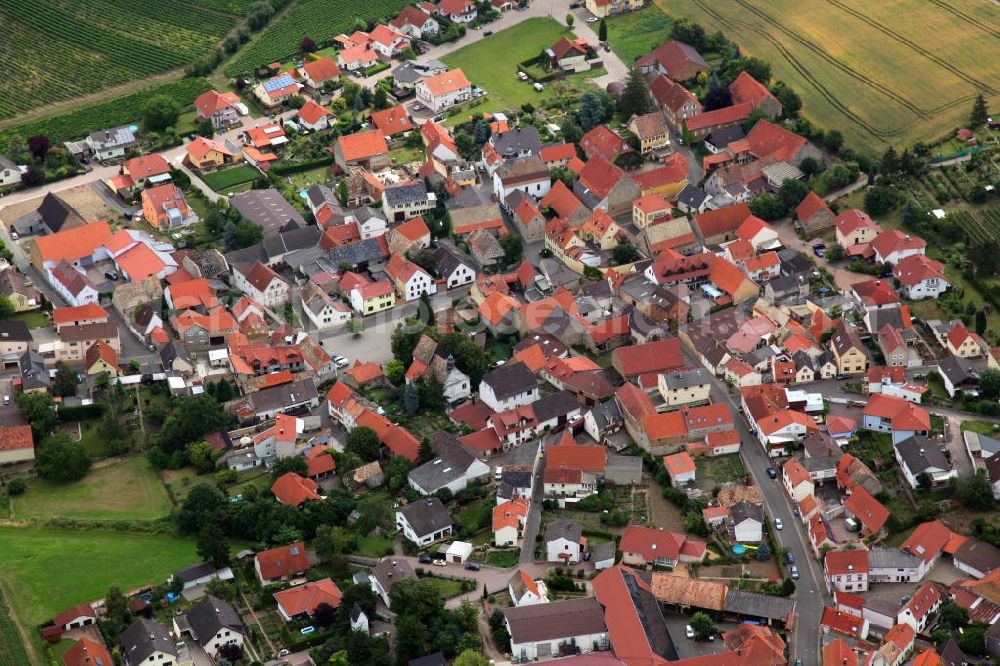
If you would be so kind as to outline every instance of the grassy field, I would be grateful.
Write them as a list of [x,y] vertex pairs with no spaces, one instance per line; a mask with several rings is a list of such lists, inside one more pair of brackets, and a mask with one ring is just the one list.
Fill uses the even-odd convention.
[[41,105],[91,94],[108,87],[141,80],[159,73],[181,68],[215,48],[225,34],[240,22],[252,0],[209,0],[193,3],[182,0],[161,0],[153,4],[140,0],[31,0],[0,0],[0,18],[4,26],[4,38],[0,40],[0,62],[4,64],[5,75],[0,81],[0,118],[12,117]]
[[25,323],[29,329],[42,328],[50,325],[49,318],[44,312],[38,311],[29,311],[25,312],[19,313],[11,317],[12,320],[21,321]]
[[260,176],[260,172],[253,168],[245,164],[234,167],[203,174],[201,176],[202,180],[217,192],[228,192],[234,187],[244,183],[252,182]]
[[15,519],[42,519],[50,517],[63,517],[85,519],[125,519],[148,520],[164,517],[169,513],[171,505],[164,487],[144,456],[138,456],[93,470],[81,481],[65,485],[53,484],[40,479],[31,480],[27,493],[11,499]]
[[638,11],[628,12],[606,20],[608,35],[607,43],[625,64],[633,63],[639,56],[644,55],[669,38],[670,29],[673,22],[668,16],[655,7],[650,6]]
[[907,145],[919,140],[929,141],[964,123],[975,95],[982,90],[994,107],[1000,100],[1000,58],[983,56],[995,52],[1000,29],[991,3],[971,3],[954,0],[866,2],[862,0],[804,0],[794,5],[757,0],[676,0],[655,0],[673,18],[687,18],[699,23],[709,32],[718,29],[740,45],[744,52],[771,62],[774,78],[788,82],[803,96],[804,115],[822,127],[841,129],[848,143],[867,152],[880,152],[888,145]]
[[558,85],[546,85],[545,90],[539,93],[528,83],[517,79],[517,63],[533,58],[564,35],[573,37],[571,31],[551,18],[529,18],[509,28],[465,46],[441,59],[452,68],[461,68],[473,85],[483,88],[489,94],[481,106],[473,107],[475,111],[494,111],[518,109],[524,102],[533,103],[556,96]]
[[113,583],[126,591],[165,580],[172,571],[197,561],[194,541],[175,537],[108,532],[92,530],[66,531],[35,528],[4,528],[0,529],[0,576],[11,593],[9,601],[23,627],[32,627],[50,618],[56,613],[75,604],[102,598]]

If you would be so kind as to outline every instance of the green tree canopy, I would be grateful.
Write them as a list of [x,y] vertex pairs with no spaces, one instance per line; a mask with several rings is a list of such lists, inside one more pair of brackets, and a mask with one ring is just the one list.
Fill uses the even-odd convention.
[[366,462],[369,462],[378,459],[380,450],[380,441],[378,436],[373,429],[364,426],[360,426],[351,430],[346,437],[345,450],[356,455]]
[[68,435],[64,432],[60,431],[47,438],[36,453],[35,465],[41,476],[47,480],[59,483],[67,483],[79,480],[86,476],[91,464],[90,456],[86,450],[80,443],[71,441]]
[[143,111],[143,125],[148,132],[161,132],[170,127],[174,127],[180,114],[181,109],[179,104],[172,98],[164,95],[158,95],[149,99]]

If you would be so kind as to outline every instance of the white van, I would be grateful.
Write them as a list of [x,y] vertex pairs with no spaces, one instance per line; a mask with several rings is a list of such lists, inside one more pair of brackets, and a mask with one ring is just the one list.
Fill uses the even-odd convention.
[[502,478],[503,471],[503,467],[502,466],[498,466],[495,471],[494,476],[495,481],[500,481]]
[[541,83],[534,83],[533,85],[534,89],[539,92],[543,91],[544,87]]

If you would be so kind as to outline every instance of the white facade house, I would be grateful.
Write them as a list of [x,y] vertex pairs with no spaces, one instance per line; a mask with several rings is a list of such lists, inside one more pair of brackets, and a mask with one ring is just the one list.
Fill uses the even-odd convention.
[[499,202],[506,202],[507,198],[515,191],[519,190],[537,199],[544,198],[549,192],[551,188],[551,177],[545,163],[537,156],[529,156],[502,165],[493,174],[493,190]]
[[0,155],[0,187],[14,185],[20,183],[22,178],[22,169],[11,161],[7,157]]
[[417,82],[415,88],[417,99],[434,112],[447,108],[468,100],[472,98],[472,86],[460,68],[433,75]]
[[582,527],[578,524],[562,518],[549,524],[546,529],[544,539],[546,546],[546,561],[566,564],[575,564],[581,561],[583,549],[582,543]]
[[234,264],[232,273],[234,286],[262,305],[266,308],[277,308],[283,306],[289,300],[290,285],[269,267],[258,262],[254,264]]
[[759,505],[745,502],[741,502],[731,506],[729,518],[734,531],[734,537],[737,543],[760,543],[763,539],[763,508]]
[[59,295],[63,297],[70,306],[80,306],[92,303],[99,304],[100,295],[96,287],[82,271],[64,261],[53,267],[46,266],[46,273],[47,281]]
[[874,548],[868,551],[868,560],[869,564],[868,579],[870,583],[889,582],[917,582],[921,580],[928,568],[921,558],[901,550],[893,548]]
[[401,289],[402,295],[406,301],[411,301],[419,299],[424,294],[431,295],[435,294],[437,290],[437,285],[431,276],[421,268],[416,267],[404,281],[401,281]]
[[422,547],[437,541],[450,537],[453,529],[452,520],[448,511],[437,497],[428,497],[396,510],[396,525],[406,539]]
[[544,603],[548,603],[547,592],[544,582],[540,580],[536,581],[523,571],[519,569],[511,578],[508,584],[508,591],[514,606],[518,607]]
[[791,459],[782,467],[782,478],[786,491],[794,503],[798,504],[807,497],[814,494],[814,484],[808,472],[797,459]]
[[543,660],[560,655],[569,648],[568,653],[584,654],[610,648],[607,627],[604,617],[604,610],[600,603],[593,596],[542,604],[534,604],[504,609],[507,628],[511,638],[511,652],[518,664],[538,660]]
[[243,648],[244,640],[244,628],[238,614],[230,603],[211,595],[206,595],[185,614],[175,616],[173,620],[174,633],[177,638],[188,637],[198,643],[211,658],[216,659],[224,646],[233,645]]
[[320,330],[325,330],[338,327],[345,324],[351,317],[351,308],[342,302],[333,300],[330,296],[319,287],[311,283],[302,292],[302,308],[310,321]]
[[915,489],[919,487],[921,475],[927,474],[934,486],[946,483],[952,478],[957,478],[957,472],[935,442],[914,437],[910,437],[895,444],[894,449],[896,459],[908,483]]
[[489,372],[480,383],[479,388],[480,399],[496,413],[502,412],[536,402],[539,398],[539,390],[537,380],[524,363],[515,363],[510,365],[500,367]]

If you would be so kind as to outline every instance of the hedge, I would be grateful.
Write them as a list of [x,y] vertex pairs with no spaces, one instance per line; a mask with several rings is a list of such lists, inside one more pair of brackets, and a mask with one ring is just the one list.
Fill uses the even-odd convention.
[[333,164],[333,159],[331,156],[293,164],[278,164],[272,167],[268,173],[277,176],[285,176],[312,170],[324,166],[328,166]]
[[104,408],[103,404],[97,403],[87,405],[71,406],[63,406],[59,408],[57,413],[60,421],[64,423],[69,422],[90,420],[98,418],[103,415]]

